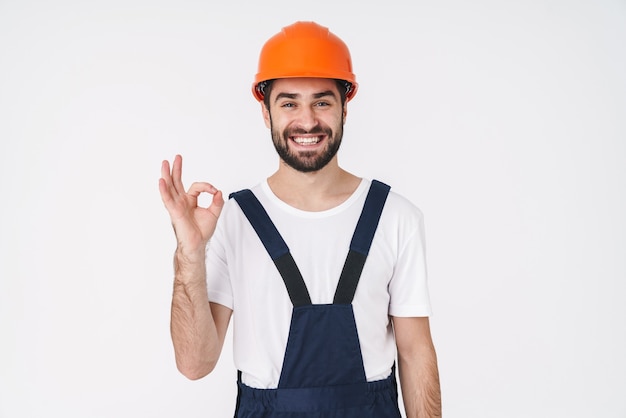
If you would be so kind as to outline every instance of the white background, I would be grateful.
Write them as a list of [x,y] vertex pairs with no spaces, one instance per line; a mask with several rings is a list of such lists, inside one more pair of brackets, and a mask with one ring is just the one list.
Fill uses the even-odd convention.
[[199,1],[133,0],[61,1],[0,0],[0,417],[232,417],[236,382],[229,340],[215,374],[193,383],[176,372],[168,329],[174,237],[158,193],[159,163],[180,153],[185,157],[184,181],[208,180],[227,192],[254,185],[278,166],[258,105],[249,93],[260,49],[265,40],[295,20],[314,20],[328,27],[350,45],[360,90],[350,105],[340,162],[358,175],[383,180],[417,204],[425,213],[431,293],[435,314],[431,321],[439,358],[445,416],[450,418],[581,417],[625,418],[626,409],[626,4],[623,0],[417,1]]

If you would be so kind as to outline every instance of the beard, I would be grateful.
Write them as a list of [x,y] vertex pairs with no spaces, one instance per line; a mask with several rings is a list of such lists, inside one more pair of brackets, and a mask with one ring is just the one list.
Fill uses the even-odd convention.
[[[273,144],[280,158],[289,166],[298,171],[307,173],[318,171],[325,167],[336,155],[340,147],[343,134],[343,117],[341,122],[334,134],[331,128],[318,125],[308,131],[301,129],[287,129],[281,133],[276,130],[272,124],[271,129]],[[303,134],[316,135],[326,135],[326,146],[322,152],[314,151],[293,151],[289,149],[289,137]]]

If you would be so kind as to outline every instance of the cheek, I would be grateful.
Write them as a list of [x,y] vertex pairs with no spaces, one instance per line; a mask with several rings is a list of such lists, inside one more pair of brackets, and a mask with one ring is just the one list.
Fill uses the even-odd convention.
[[332,119],[325,122],[328,126],[334,128],[341,127],[343,126],[345,122],[344,121],[343,115],[339,115],[341,116]]

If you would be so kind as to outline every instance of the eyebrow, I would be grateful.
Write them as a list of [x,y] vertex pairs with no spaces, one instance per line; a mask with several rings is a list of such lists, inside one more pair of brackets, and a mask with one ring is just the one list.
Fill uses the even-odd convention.
[[[276,95],[275,102],[276,102],[281,99],[296,99],[300,97],[300,94],[296,93],[288,93],[282,92]],[[334,98],[336,98],[336,93],[331,90],[327,90],[322,92],[316,93],[313,96],[314,99],[318,99],[324,97],[330,96]]]

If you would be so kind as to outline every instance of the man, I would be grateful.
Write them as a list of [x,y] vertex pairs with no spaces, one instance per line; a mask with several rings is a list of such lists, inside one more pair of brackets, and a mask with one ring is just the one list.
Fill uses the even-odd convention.
[[[175,157],[171,171],[168,160],[163,162],[159,188],[177,237],[171,329],[178,369],[191,380],[210,374],[219,358],[230,318],[234,317],[234,359],[239,372],[236,417],[311,417],[376,418],[399,417],[395,372],[396,358],[407,417],[441,417],[440,393],[437,362],[429,327],[430,306],[425,271],[422,212],[381,182],[362,179],[340,168],[336,154],[342,139],[348,101],[354,97],[357,87],[347,46],[326,28],[311,22],[295,22],[267,41],[262,50],[252,93],[261,103],[263,117],[279,156],[278,171],[252,189],[234,193],[226,204],[220,191],[208,183],[194,183],[186,192],[181,181],[182,157]],[[210,193],[214,199],[208,208],[197,207],[199,194]]]

